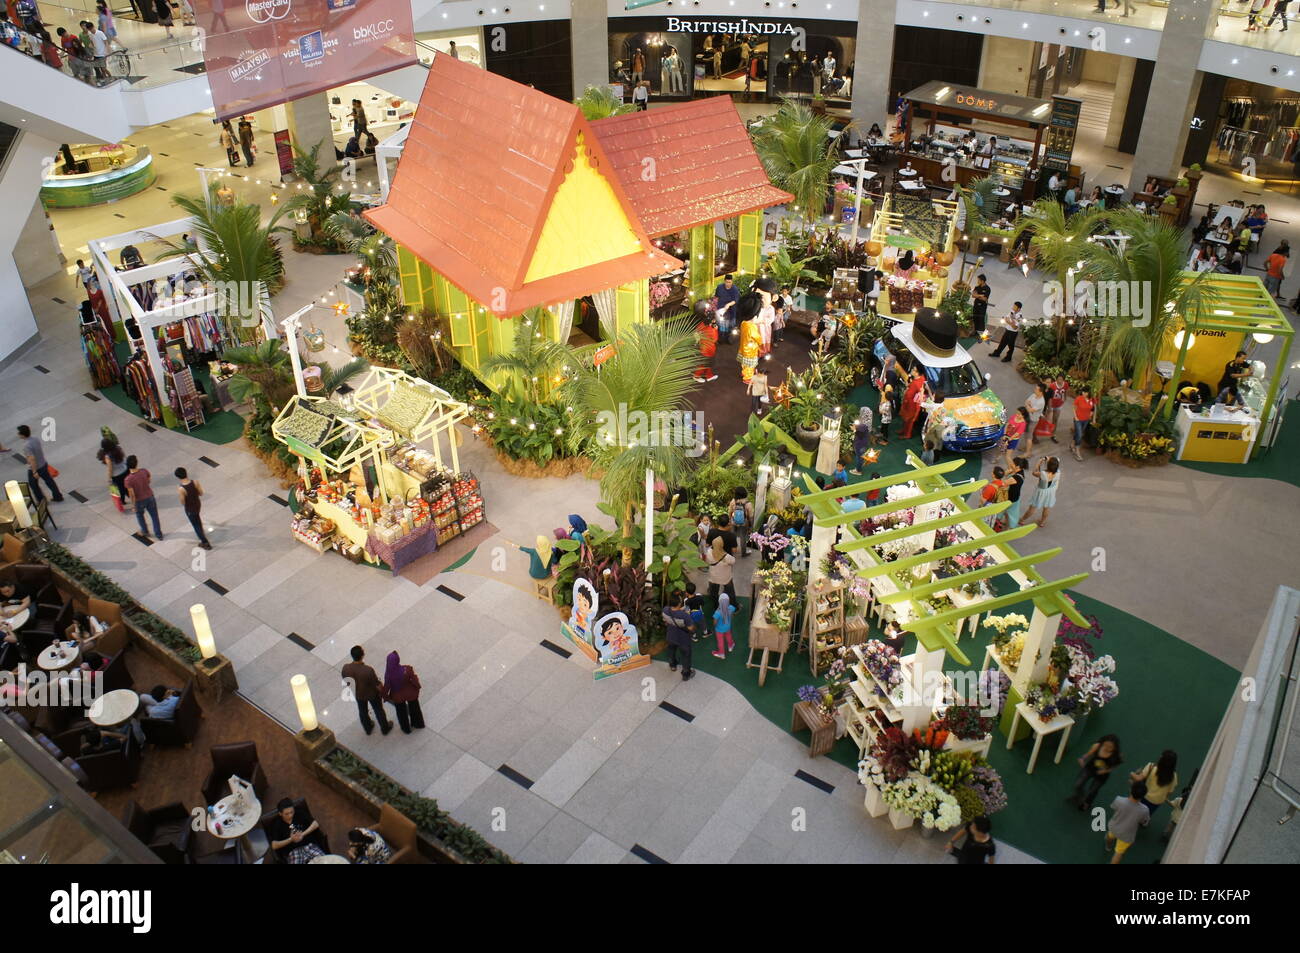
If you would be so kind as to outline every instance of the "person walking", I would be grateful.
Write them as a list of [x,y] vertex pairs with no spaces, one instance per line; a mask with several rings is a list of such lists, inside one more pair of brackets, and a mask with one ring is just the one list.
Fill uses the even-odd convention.
[[694,627],[691,622],[689,614],[683,607],[681,591],[675,591],[669,598],[669,606],[662,610],[662,618],[666,627],[666,638],[669,644],[669,669],[674,672],[678,670],[679,656],[682,667],[682,680],[686,681],[693,677],[692,658],[693,651],[691,633]]
[[1266,29],[1271,27],[1274,21],[1280,18],[1282,22],[1281,32],[1286,32],[1288,28],[1287,24],[1288,20],[1286,13],[1288,7],[1291,0],[1276,0],[1273,11],[1269,19],[1265,25]]
[[229,120],[223,120],[219,139],[221,146],[225,149],[230,167],[235,167],[239,165],[239,154],[236,147],[237,139]]
[[733,601],[736,597],[733,579],[735,556],[726,551],[725,544],[722,535],[714,538],[706,557],[708,568],[709,596],[711,600],[717,600],[720,590],[725,592]]
[[746,386],[751,402],[751,415],[761,415],[769,394],[769,384],[766,372],[757,369]]
[[253,167],[255,160],[256,146],[253,127],[251,122],[245,115],[238,124],[238,138],[247,167]]
[[713,370],[713,363],[716,353],[719,334],[716,316],[711,312],[703,312],[697,330],[699,338],[700,364],[695,372],[694,377],[697,382],[709,382],[717,379],[717,375]]
[[975,334],[983,340],[985,336],[987,324],[987,310],[991,293],[991,289],[984,274],[978,274],[976,286],[972,290],[972,321]]
[[174,470],[175,477],[179,480],[178,493],[184,511],[200,542],[201,548],[211,551],[212,547],[205,534],[201,518],[201,504],[200,499],[204,492],[198,481],[189,478],[186,468],[179,467]]
[[1021,452],[1028,454],[1032,448],[1036,430],[1040,419],[1046,407],[1046,397],[1043,383],[1036,383],[1031,393],[1026,399],[1023,406],[1029,413],[1026,429],[1026,440]]
[[1146,788],[1146,792],[1141,801],[1147,808],[1150,815],[1154,816],[1157,810],[1167,802],[1178,784],[1178,775],[1176,770],[1177,756],[1173,750],[1165,749],[1157,761],[1147,763],[1144,768],[1130,774],[1130,783],[1142,782]]
[[1047,402],[1045,413],[1051,425],[1051,441],[1059,444],[1056,434],[1059,423],[1059,416],[1068,394],[1068,385],[1064,374],[1060,374],[1055,378],[1044,382],[1044,389]]
[[1018,450],[1026,432],[1029,415],[1028,409],[1022,406],[1017,408],[1008,421],[1004,430],[1005,450]]
[[998,346],[991,352],[991,356],[995,358],[1000,356],[1005,347],[1007,352],[1003,362],[1012,362],[1016,342],[1023,318],[1022,303],[1016,300],[1012,309],[1003,320],[1004,329]]
[[124,482],[140,528],[140,537],[144,540],[150,539],[145,519],[146,512],[151,516],[154,532],[158,540],[164,540],[160,525],[156,498],[152,490],[150,471],[139,467],[138,459],[134,454],[125,458],[128,471]]
[[712,653],[714,657],[725,660],[727,651],[735,651],[735,644],[732,635],[733,618],[736,611],[728,594],[724,593],[719,596],[718,606],[713,615],[717,647]]
[[82,81],[87,81],[85,58],[86,54],[79,39],[63,27],[57,27],[56,34],[59,38],[60,46],[64,52],[69,69],[75,78]]
[[404,734],[410,734],[413,729],[423,729],[425,725],[418,698],[421,687],[418,677],[410,665],[402,665],[397,651],[391,651],[386,659],[386,669],[382,692],[382,697],[394,706],[398,724]]
[[853,442],[853,458],[854,468],[848,471],[855,476],[862,473],[861,467],[865,461],[865,456],[875,441],[873,425],[873,411],[868,407],[864,406],[859,409],[859,416],[854,425]]
[[740,295],[739,289],[734,285],[734,276],[726,273],[722,282],[716,286],[714,291],[715,309],[719,329],[724,335],[728,334],[735,326]]
[[893,388],[887,381],[882,379],[878,407],[879,433],[879,444],[888,446],[889,429],[893,418]]
[[1110,861],[1112,865],[1121,863],[1124,855],[1135,840],[1140,827],[1148,826],[1150,819],[1150,812],[1143,802],[1148,793],[1146,785],[1139,781],[1132,784],[1128,796],[1117,795],[1110,805],[1111,814],[1108,821],[1105,842],[1106,851],[1114,851]]
[[33,500],[38,503],[44,499],[44,495],[39,486],[38,479],[43,480],[50,491],[52,502],[62,502],[64,498],[55,480],[58,471],[50,468],[45,456],[41,439],[32,435],[31,429],[26,425],[19,425],[16,429],[21,441],[22,450],[28,470],[27,479]]
[[1269,0],[1252,0],[1249,10],[1247,32],[1254,32],[1257,28],[1256,24],[1261,17],[1265,8],[1267,7]]
[[[958,865],[979,865],[995,863],[996,846],[991,834],[991,822],[987,816],[980,815],[961,827],[948,843],[948,852],[957,859]],[[964,836],[964,840],[959,848],[956,843]]]
[[1274,297],[1282,299],[1281,286],[1284,276],[1284,271],[1289,261],[1290,248],[1288,240],[1282,240],[1280,244],[1266,260],[1265,264],[1266,272],[1264,279],[1264,285]]
[[166,39],[172,39],[174,36],[172,32],[173,24],[172,8],[169,0],[155,0],[155,4],[158,24],[166,28]]
[[85,25],[90,41],[90,45],[94,55],[94,63],[98,82],[107,82],[110,78],[106,63],[106,58],[110,49],[110,44],[108,35],[94,23],[86,20]]
[[741,556],[747,556],[749,549],[749,535],[753,522],[754,511],[752,502],[748,497],[748,491],[744,488],[738,488],[727,506]]
[[918,370],[908,383],[902,399],[901,416],[903,423],[900,433],[901,439],[911,439],[921,410],[921,405],[925,399],[925,378]]
[[1019,526],[1035,521],[1032,516],[1039,510],[1040,515],[1036,522],[1040,528],[1045,527],[1050,511],[1055,504],[1057,491],[1060,480],[1060,470],[1059,459],[1055,457],[1043,457],[1037,462],[1032,475],[1039,481]]
[[375,670],[364,662],[365,653],[361,646],[355,644],[350,651],[351,661],[343,666],[341,672],[343,679],[351,686],[358,708],[361,724],[366,735],[372,734],[374,727],[368,707],[373,711],[380,727],[382,735],[387,735],[392,729],[392,724],[388,719],[382,703],[382,685]]
[[107,4],[106,0],[99,0],[96,4],[98,28],[107,36],[110,45],[121,50],[126,50],[125,46],[118,40],[113,15]]
[[97,454],[97,459],[105,465],[109,482],[116,490],[117,505],[119,512],[123,512],[128,495],[125,483],[125,479],[128,472],[125,455],[117,442],[105,436],[101,441],[100,449]]
[[1074,417],[1071,450],[1076,460],[1082,461],[1080,450],[1083,440],[1083,436],[1095,410],[1096,402],[1092,397],[1090,387],[1085,385],[1074,399]]
[[1080,766],[1071,795],[1065,799],[1082,811],[1091,809],[1096,796],[1114,768],[1122,763],[1119,738],[1113,734],[1107,734],[1098,739],[1078,761]]

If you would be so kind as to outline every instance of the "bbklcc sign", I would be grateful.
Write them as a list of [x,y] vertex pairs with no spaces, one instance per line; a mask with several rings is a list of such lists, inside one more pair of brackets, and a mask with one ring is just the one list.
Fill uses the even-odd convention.
[[794,25],[788,22],[779,23],[768,21],[756,22],[745,19],[738,21],[719,21],[685,20],[675,17],[668,17],[665,32],[672,33],[720,33],[743,34],[761,34],[765,35],[782,34],[796,35],[797,31]]

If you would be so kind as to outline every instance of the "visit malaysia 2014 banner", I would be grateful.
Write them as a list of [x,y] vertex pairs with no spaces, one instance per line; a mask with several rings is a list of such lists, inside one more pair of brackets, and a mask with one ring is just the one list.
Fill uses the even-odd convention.
[[219,120],[240,115],[416,63],[410,0],[193,0],[214,105]]

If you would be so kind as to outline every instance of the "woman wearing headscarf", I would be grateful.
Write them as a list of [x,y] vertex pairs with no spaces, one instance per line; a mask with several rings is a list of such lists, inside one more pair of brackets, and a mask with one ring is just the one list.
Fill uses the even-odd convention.
[[720,535],[715,537],[707,554],[709,593],[710,599],[716,599],[721,589],[734,601],[735,593],[733,577],[735,557],[726,551],[724,538]]
[[580,543],[585,543],[585,534],[588,529],[588,525],[584,519],[579,515],[575,514],[570,514],[568,519],[571,529],[568,537]]
[[421,685],[412,667],[401,664],[398,652],[392,650],[387,657],[382,696],[394,706],[398,722],[403,733],[411,733],[412,729],[423,729],[425,724],[418,700]]
[[535,547],[527,547],[512,543],[518,550],[530,556],[529,574],[532,579],[545,579],[551,577],[551,566],[558,560],[554,557],[556,551],[550,539],[543,535],[537,535],[535,542]]
[[716,658],[725,659],[727,652],[736,649],[732,635],[732,619],[736,610],[731,603],[731,597],[725,592],[719,596],[718,606],[714,614],[715,629],[717,648],[712,654]]
[[848,471],[855,475],[861,475],[860,467],[869,448],[874,443],[873,412],[869,407],[864,406],[860,409],[858,418],[854,426],[853,443],[853,451],[855,468]]
[[904,439],[911,439],[921,408],[921,404],[924,400],[925,377],[918,372],[909,382],[903,397],[900,415],[904,423],[901,435]]
[[911,249],[907,249],[902,256],[897,259],[895,266],[895,275],[906,279],[910,279],[916,270],[916,266],[915,257]]

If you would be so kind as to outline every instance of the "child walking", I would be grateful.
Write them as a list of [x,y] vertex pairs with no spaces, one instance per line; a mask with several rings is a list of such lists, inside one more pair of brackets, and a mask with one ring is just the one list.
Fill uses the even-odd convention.
[[717,644],[717,649],[712,653],[714,657],[725,660],[727,651],[734,651],[735,647],[731,632],[732,628],[732,621],[735,611],[728,594],[724,593],[719,595],[718,607],[713,614]]

